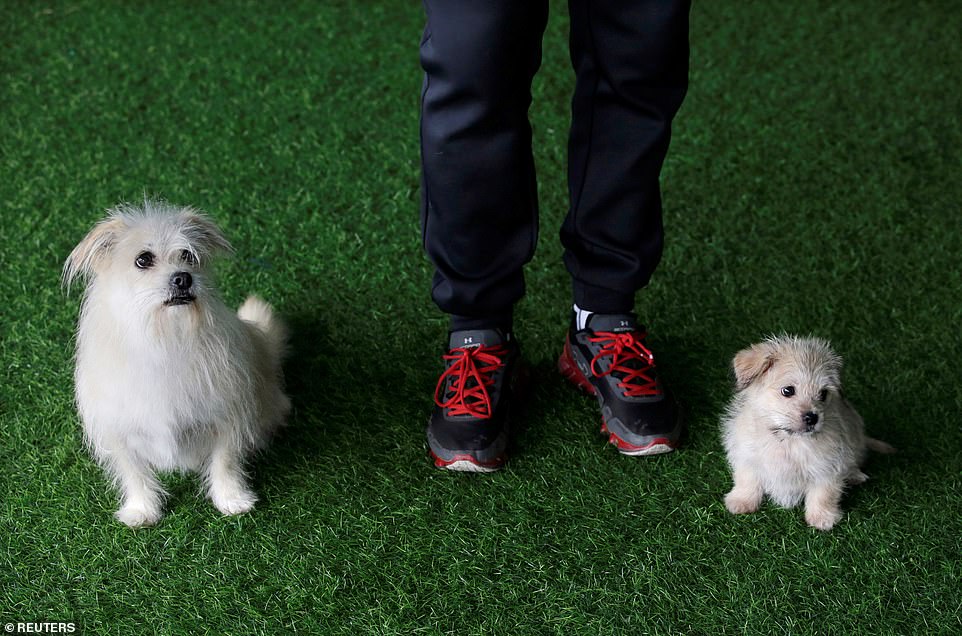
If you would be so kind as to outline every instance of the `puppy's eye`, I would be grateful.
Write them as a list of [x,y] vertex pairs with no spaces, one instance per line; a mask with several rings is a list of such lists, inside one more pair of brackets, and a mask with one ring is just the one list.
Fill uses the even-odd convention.
[[781,393],[784,397],[789,398],[795,395],[796,391],[794,386],[786,386],[781,389]]
[[181,253],[181,260],[189,265],[193,266],[196,262],[194,255],[188,250],[183,250]]
[[145,251],[141,253],[136,257],[135,262],[135,266],[139,269],[147,269],[153,266],[154,262],[154,255],[150,252]]
[[827,399],[828,395],[828,389],[822,389],[819,394],[819,401],[823,401],[823,402]]

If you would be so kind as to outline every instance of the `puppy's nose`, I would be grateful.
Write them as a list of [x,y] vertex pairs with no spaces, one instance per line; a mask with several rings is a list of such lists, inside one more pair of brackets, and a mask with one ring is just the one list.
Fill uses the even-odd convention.
[[171,277],[170,282],[172,286],[180,290],[185,291],[189,289],[192,285],[192,278],[189,272],[176,272]]
[[803,414],[802,418],[805,425],[807,429],[811,430],[817,424],[819,417],[817,413],[810,411]]

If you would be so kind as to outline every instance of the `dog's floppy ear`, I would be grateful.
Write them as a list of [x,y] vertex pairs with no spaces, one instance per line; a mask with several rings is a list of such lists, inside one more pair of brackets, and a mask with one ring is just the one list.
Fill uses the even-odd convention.
[[213,221],[209,217],[194,210],[190,209],[183,213],[183,221],[184,233],[192,249],[196,251],[201,257],[215,254],[221,252],[231,252],[233,248]]
[[112,215],[98,222],[85,237],[72,251],[65,262],[62,274],[62,284],[69,289],[70,282],[79,277],[88,277],[94,273],[107,254],[115,243],[120,232],[124,229],[126,224],[123,218],[118,215]]
[[753,345],[737,353],[732,362],[732,367],[736,381],[736,389],[740,391],[745,389],[755,380],[769,370],[776,360],[775,348],[766,342]]

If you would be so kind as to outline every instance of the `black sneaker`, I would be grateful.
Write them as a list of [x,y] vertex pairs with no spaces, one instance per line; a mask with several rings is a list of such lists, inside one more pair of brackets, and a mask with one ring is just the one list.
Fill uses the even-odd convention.
[[585,329],[578,331],[573,320],[558,365],[562,374],[579,388],[598,398],[602,414],[601,432],[624,454],[635,456],[668,453],[678,446],[682,431],[682,425],[676,404],[664,388],[657,375],[653,354],[644,343],[647,333],[633,314],[593,314],[589,318]]
[[443,356],[445,368],[439,379],[435,394],[435,407],[427,428],[427,437],[431,453],[437,467],[450,470],[470,472],[492,472],[502,467],[506,459],[509,412],[518,375],[520,354],[519,347],[510,335],[494,329],[454,331],[450,334],[449,349]]

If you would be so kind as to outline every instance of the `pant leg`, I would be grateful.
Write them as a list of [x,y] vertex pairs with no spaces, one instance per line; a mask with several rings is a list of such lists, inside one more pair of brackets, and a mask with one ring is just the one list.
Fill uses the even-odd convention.
[[688,27],[690,0],[568,0],[571,17],[570,48],[576,80],[569,145],[569,179],[570,207],[561,232],[565,263],[572,277],[575,303],[588,310],[617,314],[633,309],[635,292],[647,284],[662,255],[663,235],[659,174],[669,145],[671,123],[687,91],[689,50]]
[[436,269],[431,297],[447,313],[484,322],[494,317],[510,320],[512,306],[524,293],[522,266],[531,259],[537,239],[537,196],[528,111],[532,78],[540,65],[542,38],[547,18],[547,0],[425,0],[427,21],[419,55],[425,74],[421,107],[422,204],[421,221],[424,247]]

